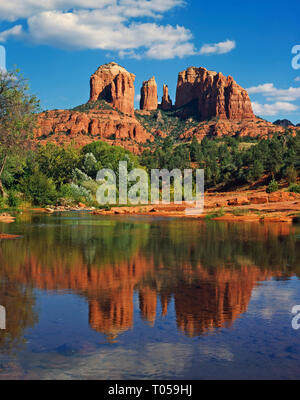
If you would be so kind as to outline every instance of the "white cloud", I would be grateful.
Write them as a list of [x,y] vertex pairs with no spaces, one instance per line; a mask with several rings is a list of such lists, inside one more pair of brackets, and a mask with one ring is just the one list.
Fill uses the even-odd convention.
[[[12,0],[8,2],[0,0],[0,20],[8,20],[13,21],[26,20],[26,25],[22,31],[21,25],[16,25],[10,30],[0,33],[0,40],[5,41],[11,36],[20,35],[38,44],[47,44],[62,48],[85,49],[98,49],[118,52],[119,56],[140,59],[144,57],[158,59],[168,59],[176,57],[182,57],[199,54],[194,45],[192,33],[187,28],[178,25],[174,26],[145,21],[144,17],[160,20],[167,11],[185,4],[185,0],[48,0]],[[235,46],[235,42],[227,41],[214,45],[218,54],[227,53]]]
[[20,25],[15,25],[15,26],[5,31],[1,32],[0,33],[0,42],[4,42],[11,36],[20,36],[22,33],[22,26]]
[[273,83],[267,83],[265,84],[259,85],[255,87],[251,87],[247,89],[249,94],[261,94],[268,97],[268,99],[274,100],[275,99],[279,101],[294,101],[300,98],[300,87],[297,88],[291,87],[287,89],[277,89],[274,85]]
[[200,52],[200,54],[206,55],[219,54],[225,54],[233,50],[236,46],[236,42],[232,40],[226,40],[226,41],[213,44],[205,44],[201,47]]
[[177,6],[181,6],[185,4],[184,0],[149,0],[151,1],[145,0],[11,0],[9,1],[1,0],[0,5],[0,20],[7,20],[14,21],[18,19],[25,19],[44,11],[51,11],[56,10],[67,11],[73,9],[103,9],[110,6],[113,9],[117,9],[122,11],[123,15],[134,17],[143,16],[155,16],[159,17],[159,14],[163,13]]
[[252,104],[253,110],[256,115],[267,116],[273,116],[281,112],[292,112],[297,110],[298,108],[299,107],[294,104],[286,102],[277,102],[270,104],[261,104],[257,102],[252,102]]

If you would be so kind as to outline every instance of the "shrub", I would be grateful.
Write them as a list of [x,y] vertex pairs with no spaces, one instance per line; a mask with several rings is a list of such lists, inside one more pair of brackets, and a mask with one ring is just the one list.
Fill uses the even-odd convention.
[[267,193],[271,193],[275,192],[279,190],[279,188],[278,184],[274,178],[273,178],[269,184],[267,189],[266,191]]
[[18,194],[14,191],[10,191],[8,194],[8,203],[9,207],[14,208],[15,208],[19,207],[20,203],[21,202],[19,196],[18,198]]
[[223,207],[218,210],[210,214],[207,214],[205,217],[206,220],[210,220],[216,218],[223,217],[225,215],[225,211],[224,211]]
[[67,184],[63,185],[60,191],[59,196],[62,200],[68,200],[75,203],[79,203],[79,202],[92,204],[93,200],[92,197],[90,193],[87,189],[82,186],[77,185],[73,183],[69,184]]
[[285,172],[285,176],[287,179],[289,184],[295,183],[297,179],[298,174],[296,170],[293,166],[289,166],[286,170]]
[[27,199],[31,200],[33,205],[40,206],[44,206],[49,204],[53,204],[57,198],[57,194],[55,185],[52,180],[39,171],[35,171],[32,176],[25,177],[20,181],[20,187],[24,193]]
[[5,200],[4,197],[0,196],[0,209],[4,209],[6,206]]
[[293,184],[291,185],[290,185],[288,190],[290,191],[288,192],[300,193],[300,184]]

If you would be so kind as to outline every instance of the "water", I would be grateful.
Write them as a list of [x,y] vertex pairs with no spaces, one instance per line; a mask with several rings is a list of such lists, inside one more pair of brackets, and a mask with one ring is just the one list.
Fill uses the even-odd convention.
[[300,379],[300,330],[292,330],[292,307],[300,302],[300,227],[296,225],[276,224],[203,222],[180,219],[129,216],[103,217],[80,213],[45,215],[23,213],[18,216],[16,223],[9,225],[0,224],[0,232],[22,235],[20,239],[0,241],[0,304],[6,308],[6,330],[0,330],[0,379],[230,379]]

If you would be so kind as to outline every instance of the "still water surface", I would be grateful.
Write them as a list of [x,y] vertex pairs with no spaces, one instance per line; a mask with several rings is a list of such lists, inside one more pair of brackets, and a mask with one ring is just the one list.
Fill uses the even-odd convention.
[[207,222],[155,217],[103,217],[80,213],[41,215],[24,213],[11,225],[0,225],[0,231],[22,235],[21,239],[0,241],[0,304],[6,308],[6,330],[0,330],[0,379],[214,379],[243,378],[300,379],[300,332],[292,329],[292,307],[300,302],[300,225],[275,224]]

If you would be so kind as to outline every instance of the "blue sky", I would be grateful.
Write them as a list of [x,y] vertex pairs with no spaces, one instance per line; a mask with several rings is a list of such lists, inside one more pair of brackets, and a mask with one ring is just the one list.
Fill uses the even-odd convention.
[[[178,72],[190,66],[201,66],[233,76],[238,83],[249,90],[255,113],[271,121],[280,118],[287,118],[296,123],[300,123],[300,69],[292,69],[292,59],[300,53],[300,30],[299,26],[300,0],[272,1],[246,1],[234,0],[206,2],[191,0],[0,0],[0,44],[6,48],[8,70],[17,66],[30,81],[31,91],[40,97],[42,109],[69,108],[86,102],[89,97],[89,76],[102,64],[112,61],[117,62],[136,75],[136,94],[139,94],[142,82],[155,75],[161,99],[163,83],[168,84],[171,96],[174,102]],[[300,67],[300,59],[293,62]]]

